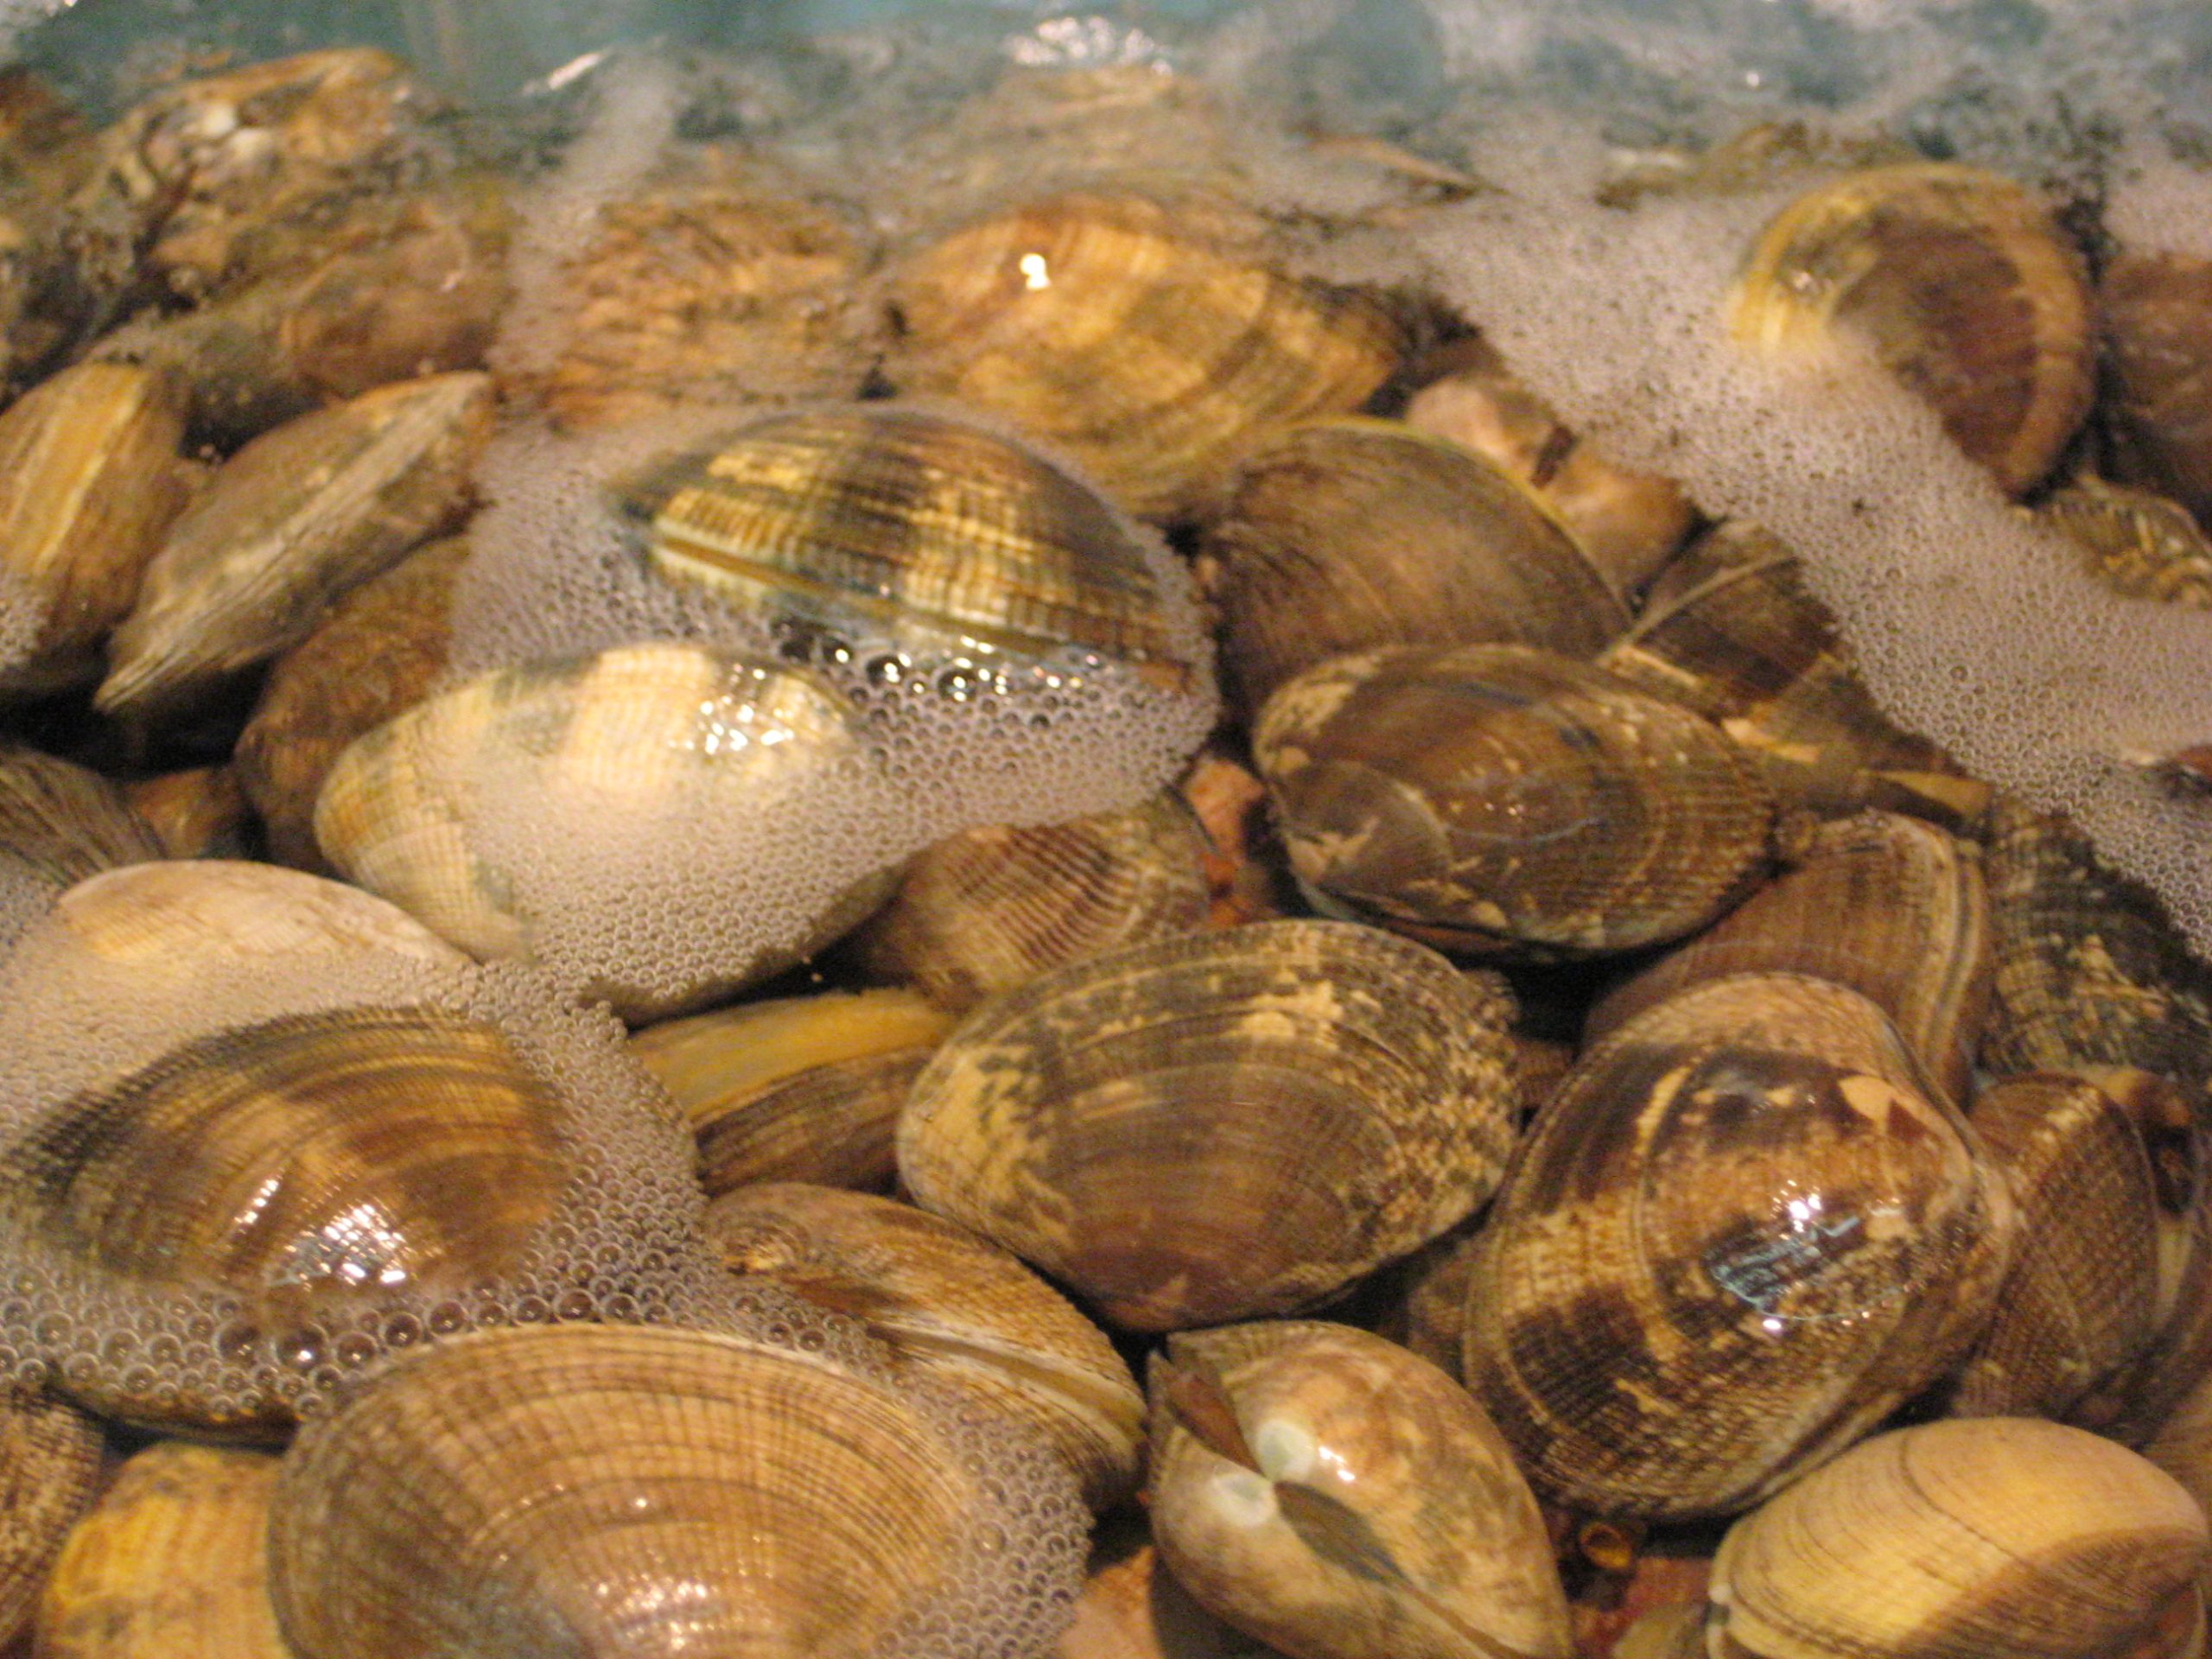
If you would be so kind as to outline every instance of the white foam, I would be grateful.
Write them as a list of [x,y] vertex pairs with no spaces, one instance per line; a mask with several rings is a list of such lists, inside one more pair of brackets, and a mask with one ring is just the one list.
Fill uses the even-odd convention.
[[2212,260],[2212,172],[2186,165],[2152,146],[2139,145],[2122,158],[2105,202],[2105,226],[2121,248],[2132,253],[2171,253]]

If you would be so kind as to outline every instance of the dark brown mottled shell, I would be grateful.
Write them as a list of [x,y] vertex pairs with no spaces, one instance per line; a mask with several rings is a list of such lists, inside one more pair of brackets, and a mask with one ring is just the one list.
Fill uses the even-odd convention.
[[2086,475],[2053,493],[2035,511],[2037,520],[2060,531],[2083,550],[2085,566],[2107,585],[2122,594],[2212,610],[2212,540],[2183,505],[2162,495]]
[[1513,1105],[1505,994],[1403,939],[1344,923],[1270,922],[1139,946],[1058,970],[978,1008],[918,1079],[899,1127],[899,1172],[918,1202],[990,1237],[1091,1300],[1116,1324],[1135,1330],[1175,1329],[1302,1308],[1446,1230],[1495,1187],[1510,1141]]
[[1922,816],[1954,827],[1971,826],[1988,804],[1989,786],[1968,777],[1933,742],[1901,730],[1882,712],[1863,681],[1832,613],[1805,588],[1796,558],[1770,534],[1742,521],[1729,521],[1693,542],[1656,581],[1633,628],[1599,658],[1603,664],[1650,694],[1676,701],[1712,720],[1748,749],[1779,799],[1827,816],[1872,806]]
[[1771,971],[1804,974],[1857,989],[1883,1009],[1926,1069],[1955,1104],[1966,1100],[1987,994],[1988,912],[1979,848],[1929,823],[1897,814],[1870,811],[1822,825],[1814,832],[1796,868],[1784,872],[1707,931],[1611,990],[1591,1010],[1584,1040],[1594,1042],[1688,984],[1732,973]]
[[99,1422],[71,1404],[11,1384],[0,1393],[0,1644],[11,1644],[28,1629],[50,1569],[71,1528],[95,1498],[100,1478],[103,1437]]
[[170,860],[241,859],[258,847],[260,839],[252,811],[232,766],[221,766],[188,768],[142,779],[127,786],[127,798]]
[[2151,487],[2187,505],[2202,524],[2212,525],[2212,258],[2174,253],[2120,252],[2105,266],[2099,289],[2105,350],[2113,389],[2109,424],[2122,477]]
[[1303,882],[1345,911],[1449,950],[1549,957],[1631,949],[1688,934],[1740,899],[1762,873],[1774,809],[1742,753],[1707,721],[1590,665],[1521,645],[1375,652],[1325,664],[1287,683],[1269,702],[1255,732],[1254,753],[1270,788],[1293,867]]
[[158,839],[113,783],[88,769],[0,737],[0,861],[16,865],[42,883],[61,889],[107,869],[160,859],[166,855]]
[[1278,686],[1298,672],[1338,655],[1385,646],[1514,642],[1589,658],[1629,626],[1623,601],[1553,510],[1509,472],[1478,454],[1402,423],[1347,418],[1297,426],[1263,445],[1241,467],[1225,513],[1211,525],[1205,546],[1231,693],[1250,719]]
[[1597,1513],[1674,1519],[1738,1510],[1834,1453],[1960,1359],[1986,1319],[2011,1255],[2015,1213],[2004,1182],[1956,1112],[1923,1084],[1921,1070],[1878,1009],[1854,991],[1800,976],[1745,975],[1696,984],[1633,1020],[1590,1052],[1535,1128],[1477,1241],[1466,1303],[1465,1372],[1544,1495]]
[[2023,494],[2044,477],[2089,409],[2094,389],[2095,334],[2085,262],[2046,207],[2018,184],[1983,170],[1948,163],[1913,163],[1859,171],[1802,196],[1770,223],[1749,256],[1732,300],[1732,326],[1738,338],[1771,352],[1807,348],[1839,325],[1861,336],[1888,370],[1936,410],[1952,439],[2012,494]]

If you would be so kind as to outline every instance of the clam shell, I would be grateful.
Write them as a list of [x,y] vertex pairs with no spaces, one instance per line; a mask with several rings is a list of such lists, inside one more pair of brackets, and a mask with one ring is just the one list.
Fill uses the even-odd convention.
[[2086,475],[2051,493],[2035,511],[2035,517],[2075,542],[2085,552],[2087,567],[2107,585],[2124,594],[2212,610],[2212,540],[2184,506],[2163,496]]
[[1068,451],[1130,510],[1147,517],[1180,517],[1198,509],[1237,457],[1268,433],[1304,418],[1358,409],[1395,371],[1403,348],[1400,327],[1370,300],[1281,276],[1243,252],[1213,247],[1185,214],[1141,195],[1076,193],[1051,197],[986,218],[933,244],[893,273],[893,294],[910,351],[893,371],[901,380],[992,411]]
[[2137,253],[2122,250],[2112,257],[2102,271],[2098,291],[2106,359],[2112,381],[2109,424],[2122,478],[2151,486],[2189,507],[2202,524],[2212,524],[2212,258],[2167,252]]
[[0,1643],[12,1644],[29,1626],[36,1604],[70,1529],[95,1499],[100,1481],[103,1440],[99,1423],[73,1406],[10,1383],[0,1395]]
[[270,855],[280,861],[321,873],[328,869],[314,838],[315,801],[333,764],[353,741],[422,701],[445,665],[454,582],[470,550],[465,537],[434,541],[342,599],[309,635],[274,664],[234,753],[238,778],[267,827]]
[[1095,1563],[1075,1608],[1074,1623],[1052,1651],[1055,1659],[1270,1659],[1276,1652],[1211,1615],[1192,1600],[1160,1561],[1156,1549],[1147,1541],[1119,1558]]
[[[1756,1659],[1928,1659],[1963,1652],[2025,1659],[2130,1653],[2178,1606],[2186,1617],[2208,1554],[2206,1521],[2183,1489],[2135,1453],[2079,1430],[2024,1418],[1930,1422],[1876,1437],[1773,1499],[1732,1528],[1714,1562],[1709,1650]],[[2151,1649],[2179,1659],[2185,1647]]]
[[16,866],[41,882],[61,888],[106,869],[164,857],[160,842],[116,785],[96,772],[0,738],[0,861]]
[[899,1373],[938,1382],[1027,1424],[1045,1439],[1079,1481],[1089,1507],[1103,1513],[1135,1491],[1146,1408],[1133,1377],[1103,1332],[1017,1260],[970,1232],[905,1204],[823,1187],[775,1182],[724,1193],[708,1205],[704,1224],[708,1243],[726,1266],[741,1274],[766,1276],[808,1300],[856,1319],[888,1347]]
[[461,1651],[483,1659],[533,1659],[554,1652],[855,1656],[893,1651],[922,1659],[1042,1648],[1065,1623],[1081,1563],[1082,1513],[1065,1478],[1039,1453],[959,1420],[930,1395],[786,1351],[696,1330],[570,1326],[484,1333],[433,1350],[307,1428],[284,1465],[271,1526],[272,1586],[287,1639],[308,1659],[416,1659]]
[[1503,990],[1458,973],[1420,946],[1357,925],[1303,921],[1267,923],[1138,946],[1058,969],[978,1008],[916,1082],[897,1132],[900,1174],[920,1204],[991,1238],[1091,1300],[1115,1325],[1141,1331],[1179,1328],[1301,1308],[1442,1231],[1478,1205],[1497,1183],[1510,1141],[1512,1099]]
[[1723,1514],[1745,1507],[1842,1448],[1961,1357],[1986,1320],[2012,1249],[2015,1211],[2003,1179],[1875,1006],[1854,991],[1801,976],[1757,974],[1704,982],[1640,1015],[1590,1051],[1536,1124],[1473,1248],[1463,1362],[1468,1383],[1511,1441],[1540,1493],[1594,1513],[1666,1518]]
[[1859,335],[1892,375],[1934,406],[1951,438],[2010,494],[2023,494],[2042,479],[2088,412],[2094,392],[2094,307],[2083,259],[2043,203],[2020,187],[1993,173],[1952,163],[1913,163],[1860,170],[1802,195],[1770,223],[1750,253],[1731,302],[1731,327],[1739,340],[1772,353],[1818,350],[1839,326]]
[[1271,698],[1255,730],[1254,753],[1271,790],[1293,868],[1304,882],[1344,909],[1447,949],[1546,957],[1625,950],[1678,937],[1702,925],[1745,894],[1762,870],[1774,809],[1738,749],[1708,723],[1596,668],[1525,646],[1480,645],[1370,652],[1327,663],[1290,681]]
[[187,860],[245,857],[260,840],[252,811],[232,766],[219,766],[188,768],[143,779],[128,786],[126,798],[155,835],[167,859]]
[[126,1659],[158,1653],[167,1659],[294,1659],[280,1633],[269,1593],[266,1531],[281,1459],[266,1452],[170,1441],[148,1446],[124,1461],[113,1484],[71,1535],[40,1603],[35,1643],[41,1659]]
[[110,716],[152,717],[189,703],[236,673],[288,650],[311,632],[331,601],[388,568],[465,508],[470,467],[494,419],[490,378],[472,372],[398,383],[289,423],[256,440],[224,465],[178,522],[147,569],[137,603],[111,639],[110,670],[94,700]]
[[962,1011],[1054,968],[1128,945],[1195,931],[1207,921],[1210,894],[1204,861],[1207,846],[1202,828],[1179,796],[1164,792],[1130,810],[1039,827],[987,826],[962,833],[926,849],[909,862],[890,900],[855,936],[864,962],[874,976],[912,983],[944,1007]]
[[1397,1346],[1346,1326],[1289,1322],[1177,1334],[1152,1362],[1153,1445],[1149,1504],[1159,1551],[1181,1585],[1207,1610],[1298,1659],[1485,1659],[1501,1654],[1563,1659],[1574,1651],[1566,1605],[1544,1521],[1498,1430],[1451,1379]]
[[1989,921],[1980,849],[1922,821],[1894,814],[1871,811],[1821,825],[1810,836],[1799,861],[1707,931],[1609,991],[1590,1011],[1584,1041],[1596,1041],[1691,982],[1739,972],[1795,972],[1831,981],[1868,995],[1887,1014],[1924,1067],[1955,1103],[1966,1100],[1987,989]]
[[1553,509],[1510,472],[1481,455],[1401,423],[1341,418],[1294,427],[1260,446],[1241,467],[1225,512],[1209,527],[1204,551],[1214,571],[1210,594],[1223,621],[1224,670],[1249,719],[1284,680],[1332,657],[1377,647],[1506,642],[1540,646],[1569,656],[1591,657],[1628,626],[1628,613],[1614,589]]

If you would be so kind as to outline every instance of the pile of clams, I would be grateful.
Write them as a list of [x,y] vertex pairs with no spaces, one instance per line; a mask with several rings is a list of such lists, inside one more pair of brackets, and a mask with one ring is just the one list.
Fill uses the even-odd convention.
[[[1560,1659],[1640,1652],[1724,1659],[2202,1659],[2212,1548],[2212,968],[2072,824],[1994,787],[1887,715],[1786,545],[1582,442],[1463,316],[1430,295],[1316,275],[1315,242],[1381,235],[1480,181],[1376,137],[1328,146],[1342,190],[1294,213],[1266,204],[1210,88],[1166,73],[1010,68],[917,151],[928,168],[826,166],[830,138],[739,143],[632,62],[587,73],[546,142],[500,147],[386,53],[348,47],[170,80],[99,128],[21,70],[0,74],[0,1653],[313,1659],[1032,1658]],[[1959,448],[2145,603],[2212,596],[2212,264],[2084,251],[2052,201],[1990,171],[1849,147],[1746,248],[1726,325],[1746,352],[1858,353],[1929,399]],[[1044,111],[1068,137],[1031,175],[1012,159]]]

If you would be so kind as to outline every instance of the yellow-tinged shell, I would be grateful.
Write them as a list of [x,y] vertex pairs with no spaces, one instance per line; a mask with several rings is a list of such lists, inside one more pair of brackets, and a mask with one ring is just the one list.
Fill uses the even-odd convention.
[[259,839],[251,809],[231,766],[190,767],[144,779],[127,786],[127,799],[154,834],[166,858],[187,860],[245,857]]
[[1208,527],[1209,595],[1222,619],[1224,671],[1249,719],[1284,680],[1332,657],[1384,646],[1512,642],[1591,658],[1629,626],[1624,602],[1554,510],[1508,469],[1474,452],[1402,423],[1348,418],[1299,425],[1263,443],[1240,467],[1225,512]]
[[1435,1236],[1470,1212],[1496,1186],[1511,1135],[1512,1077],[1503,1033],[1510,1002],[1500,987],[1457,972],[1423,948],[1375,930],[1334,923],[1287,920],[1141,945],[1057,970],[982,1006],[954,1033],[916,1084],[899,1127],[899,1173],[919,1202],[1008,1248],[1130,1329],[1169,1330],[1300,1309]]
[[1711,928],[1611,990],[1592,1007],[1584,1033],[1593,1042],[1689,983],[1732,973],[1774,971],[1806,974],[1856,989],[1879,1006],[1954,1104],[1967,1099],[1987,989],[1989,921],[1980,849],[1923,821],[1891,813],[1870,811],[1821,825],[1812,833],[1796,862]]
[[2185,507],[2165,496],[2086,475],[2054,492],[2035,510],[2034,518],[2061,532],[2082,549],[2087,568],[2107,586],[2126,595],[2212,610],[2212,539]]
[[272,1585],[283,1629],[296,1650],[315,1659],[365,1659],[464,1652],[480,1659],[684,1652],[845,1659],[891,1651],[920,1659],[1043,1649],[1065,1624],[1081,1567],[1083,1512],[1066,1477],[1029,1445],[955,1415],[935,1394],[775,1347],[680,1327],[558,1326],[480,1334],[432,1350],[305,1429],[285,1464],[271,1525]]
[[943,650],[967,640],[1030,657],[1073,647],[1153,669],[1177,684],[1193,671],[1162,599],[1160,563],[1135,527],[1086,483],[1011,438],[946,415],[877,404],[773,416],[659,464],[620,490],[624,508],[646,526],[652,562],[666,578],[705,588],[740,610]]
[[190,505],[147,569],[137,604],[111,639],[109,673],[95,696],[96,707],[111,716],[149,717],[188,705],[236,674],[289,649],[311,632],[330,602],[387,569],[466,509],[474,456],[493,429],[493,383],[481,372],[461,372],[397,383],[290,422],[256,440],[226,463]]
[[1592,665],[1517,645],[1376,651],[1324,664],[1283,685],[1261,714],[1254,754],[1269,786],[1293,868],[1304,883],[1344,911],[1449,950],[1543,958],[1621,950],[1677,938],[1702,925],[1744,896],[1763,871],[1774,809],[1746,758],[1713,725]]
[[86,363],[64,369],[0,413],[0,691],[42,693],[99,677],[99,643],[135,603],[143,573],[188,496],[191,478],[179,454],[185,402],[181,384],[167,373],[125,365]]
[[1160,1554],[1184,1587],[1207,1610],[1298,1659],[1566,1659],[1574,1650],[1564,1596],[1543,1518],[1503,1438],[1476,1403],[1448,1377],[1402,1349],[1351,1327],[1291,1321],[1177,1334],[1152,1362],[1153,1465],[1147,1484],[1153,1529]]
[[1957,1362],[1982,1327],[2012,1255],[2016,1214],[2004,1180],[1876,1007],[1854,991],[1798,975],[1731,976],[1693,986],[1630,1022],[1589,1052],[1536,1124],[1476,1243],[1466,1303],[1464,1373],[1547,1497],[1592,1512],[1660,1518],[1726,1514],[1745,1506],[1834,1453]]
[[742,1274],[765,1276],[810,1302],[855,1319],[888,1347],[899,1374],[938,1381],[1032,1427],[1068,1465],[1094,1512],[1112,1509],[1136,1489],[1146,1410],[1134,1378],[1102,1332],[1016,1259],[969,1231],[906,1205],[856,1193],[793,1183],[766,1183],[724,1193],[708,1205],[704,1224],[708,1243],[726,1266]]
[[54,1560],[71,1528],[94,1500],[100,1479],[103,1436],[98,1421],[67,1402],[11,1384],[0,1393],[0,1644],[11,1644],[26,1630]]
[[159,841],[113,783],[90,769],[0,738],[0,864],[15,864],[41,883],[60,889],[106,869],[164,857]]
[[113,1484],[69,1536],[39,1607],[34,1651],[44,1659],[293,1659],[278,1628],[269,1593],[266,1533],[281,1459],[270,1452],[167,1441],[145,1447],[124,1463]]
[[2043,203],[2019,185],[1981,169],[1948,163],[1915,163],[1859,171],[1802,196],[1770,223],[1750,253],[1732,299],[1730,325],[1740,341],[1773,353],[1819,351],[1838,327],[1858,334],[1892,375],[1933,405],[1954,441],[2010,494],[2022,494],[2042,480],[2088,411],[2095,389],[2095,329],[2085,262]]
[[2121,251],[2105,266],[2098,286],[2105,352],[2112,384],[2110,427],[2122,478],[2148,486],[2190,507],[2201,523],[2212,527],[2212,258],[2171,252],[2136,253]]
[[1881,1434],[1782,1493],[1732,1528],[1715,1560],[1707,1648],[1723,1659],[1946,1659],[1963,1653],[2013,1659],[2077,1659],[2088,1655],[2144,1654],[2146,1659],[2181,1659],[2195,1649],[2145,1641],[2163,1628],[2195,1622],[2196,1580],[2209,1554],[2205,1517],[2176,1482],[2133,1452],[2079,1430],[2024,1418],[1940,1421]]
[[893,274],[893,289],[908,350],[893,369],[898,378],[990,410],[1074,454],[1128,509],[1148,517],[1179,517],[1199,508],[1242,454],[1269,432],[1306,417],[1357,410],[1396,370],[1403,347],[1399,327],[1372,301],[1281,276],[1243,252],[1217,250],[1179,213],[1141,195],[1068,193],[988,217],[934,244]]
[[1193,932],[1206,923],[1210,906],[1205,830],[1179,794],[1165,791],[1129,810],[1038,827],[986,826],[950,836],[910,860],[890,900],[855,936],[870,973],[916,985],[944,1007],[961,1011],[1053,968],[1128,945]]

